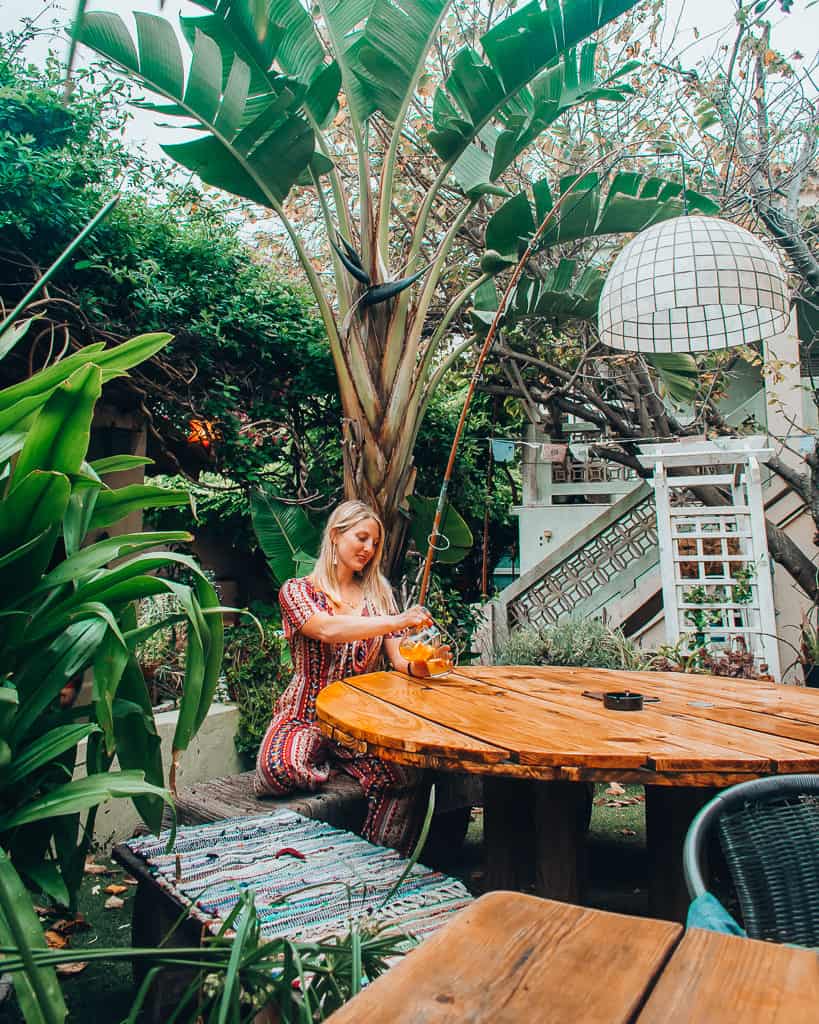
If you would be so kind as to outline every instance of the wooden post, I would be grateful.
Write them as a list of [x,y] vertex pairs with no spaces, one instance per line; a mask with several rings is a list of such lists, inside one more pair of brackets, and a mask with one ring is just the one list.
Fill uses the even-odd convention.
[[712,797],[717,790],[706,787],[658,786],[647,785],[645,789],[646,803],[646,832],[649,867],[649,905],[653,916],[667,920],[685,922],[690,901],[684,879],[682,864],[682,848],[687,831],[696,814]]
[[529,891],[535,882],[535,784],[530,781],[487,776],[484,781],[484,843],[486,859],[486,889]]
[[577,904],[585,886],[586,864],[586,851],[585,834],[587,830],[589,801],[586,784],[564,781],[536,783],[535,819],[535,891],[539,896]]

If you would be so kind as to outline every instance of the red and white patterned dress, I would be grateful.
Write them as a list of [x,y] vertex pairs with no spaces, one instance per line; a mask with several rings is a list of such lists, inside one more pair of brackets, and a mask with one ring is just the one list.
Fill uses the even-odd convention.
[[[316,723],[316,700],[319,693],[330,682],[374,669],[381,650],[383,637],[337,644],[326,643],[305,636],[300,629],[314,613],[336,614],[332,601],[306,577],[288,580],[279,592],[284,632],[291,649],[294,674],[291,683],[275,704],[273,717],[261,745],[257,761],[256,792],[260,795],[282,795],[297,789],[317,789],[328,779],[332,762],[338,763],[341,768],[359,781],[368,802],[368,810],[361,834],[371,842],[409,853],[418,836],[423,814],[423,796],[420,772],[370,755],[354,755],[322,734]],[[374,611],[365,600],[361,615],[370,616]]]

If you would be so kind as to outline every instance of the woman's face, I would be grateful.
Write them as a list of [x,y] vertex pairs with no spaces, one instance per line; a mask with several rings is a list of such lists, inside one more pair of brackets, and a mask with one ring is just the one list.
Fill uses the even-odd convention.
[[380,535],[379,525],[375,519],[366,518],[344,532],[337,531],[335,537],[336,551],[338,562],[354,572],[361,572],[373,558],[378,546]]

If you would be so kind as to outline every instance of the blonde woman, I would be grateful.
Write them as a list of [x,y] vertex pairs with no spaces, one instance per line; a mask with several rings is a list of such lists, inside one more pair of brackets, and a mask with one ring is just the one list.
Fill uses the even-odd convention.
[[257,763],[256,791],[260,794],[282,795],[296,789],[316,789],[327,781],[333,761],[360,782],[369,805],[362,833],[371,842],[409,852],[418,834],[423,811],[419,772],[369,755],[356,756],[323,736],[316,723],[316,698],[327,683],[374,669],[383,647],[395,668],[416,675],[428,674],[423,664],[409,664],[398,651],[400,633],[430,624],[429,612],[418,606],[398,614],[390,585],[380,571],[384,540],[383,524],[371,508],[359,501],[345,501],[332,512],[326,526],[317,563],[311,575],[286,581],[279,594],[284,632],[291,649],[294,674],[290,685],[275,704],[273,718],[260,747]]

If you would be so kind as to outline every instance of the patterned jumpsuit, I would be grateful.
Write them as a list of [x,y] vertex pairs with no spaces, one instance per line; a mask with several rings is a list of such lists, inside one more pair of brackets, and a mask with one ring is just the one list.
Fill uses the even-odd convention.
[[[294,674],[291,683],[275,704],[273,717],[260,747],[257,763],[256,792],[260,795],[283,795],[297,789],[315,790],[328,780],[332,761],[360,783],[368,802],[368,808],[361,834],[373,843],[394,848],[405,854],[410,852],[419,834],[424,805],[421,773],[411,768],[384,761],[372,755],[354,755],[323,735],[316,723],[316,700],[320,691],[330,682],[371,670],[376,662],[382,645],[382,637],[338,644],[329,644],[305,636],[300,629],[314,613],[334,614],[333,602],[307,578],[289,579],[282,587],[279,594],[284,632],[291,649]],[[374,613],[366,601],[361,613],[368,616]]]

